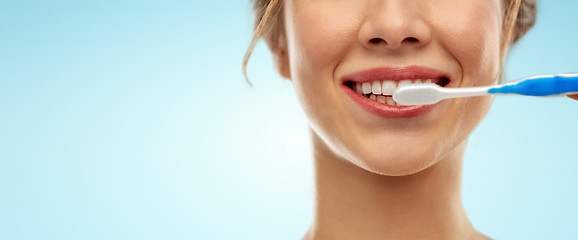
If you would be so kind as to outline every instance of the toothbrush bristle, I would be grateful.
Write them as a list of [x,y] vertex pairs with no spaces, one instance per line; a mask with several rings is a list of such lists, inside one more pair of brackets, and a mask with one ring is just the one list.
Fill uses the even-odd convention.
[[405,105],[425,105],[434,104],[440,101],[439,96],[439,86],[435,84],[415,84],[398,88],[395,92],[393,96],[394,100],[399,103]]

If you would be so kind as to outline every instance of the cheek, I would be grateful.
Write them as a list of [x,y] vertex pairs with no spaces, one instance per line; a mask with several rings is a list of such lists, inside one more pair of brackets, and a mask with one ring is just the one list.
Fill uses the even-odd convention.
[[350,7],[344,7],[346,1],[341,2],[327,1],[320,0],[310,3],[307,1],[291,1],[287,9],[288,11],[286,22],[288,23],[288,44],[292,75],[297,77],[304,74],[323,73],[332,72],[335,67],[350,48],[354,42],[352,42],[352,35],[355,32],[358,15],[355,10]]
[[356,39],[355,34],[359,20],[359,10],[355,10],[355,1],[344,1],[340,2],[319,0],[314,2],[306,1],[288,1],[286,10],[287,38],[291,76],[297,94],[302,106],[314,128],[330,128],[336,122],[328,122],[327,119],[334,119],[339,112],[335,109],[342,105],[334,102],[343,100],[337,97],[339,88],[335,88],[336,80],[333,75],[336,67],[354,45]]
[[500,67],[500,45],[502,20],[500,1],[494,0],[486,0],[482,1],[472,0],[454,1],[450,0],[446,0],[439,3],[437,11],[430,13],[432,21],[435,21],[439,29],[439,36],[445,48],[449,50],[459,63],[462,71],[462,86],[476,86],[493,84],[499,75]]
[[[462,75],[460,79],[459,87],[482,86],[495,84],[500,75],[500,61],[501,13],[499,2],[490,0],[482,1],[466,0],[462,1],[441,1],[454,4],[453,8],[449,7],[440,8],[437,14],[431,15],[431,19],[437,23],[440,43],[449,51],[459,65]],[[449,119],[447,129],[456,129],[451,136],[458,141],[465,139],[483,118],[490,108],[493,97],[485,97],[463,98],[452,100],[452,106],[448,110],[447,115]]]

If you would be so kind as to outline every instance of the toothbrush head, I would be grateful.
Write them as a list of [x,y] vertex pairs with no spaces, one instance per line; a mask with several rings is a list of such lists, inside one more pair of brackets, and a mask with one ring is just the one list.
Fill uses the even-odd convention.
[[393,96],[394,101],[402,105],[429,105],[434,104],[442,100],[442,87],[439,86],[433,83],[427,83],[423,84],[416,84],[406,85],[398,88],[394,91]]

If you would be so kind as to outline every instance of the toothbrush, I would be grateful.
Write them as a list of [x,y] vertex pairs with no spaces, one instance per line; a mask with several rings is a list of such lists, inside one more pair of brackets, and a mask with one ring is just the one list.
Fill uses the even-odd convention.
[[442,100],[452,98],[469,97],[496,94],[514,94],[530,96],[549,96],[573,94],[578,94],[578,73],[568,74],[544,75],[527,78],[511,83],[499,85],[479,87],[451,88],[443,88],[433,83],[425,84],[414,84],[402,86],[394,91],[393,96],[394,101],[402,105],[423,105],[434,104]]

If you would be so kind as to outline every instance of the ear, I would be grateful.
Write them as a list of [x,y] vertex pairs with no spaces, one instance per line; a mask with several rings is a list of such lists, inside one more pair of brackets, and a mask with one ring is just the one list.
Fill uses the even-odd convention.
[[290,66],[289,62],[289,58],[286,40],[285,36],[281,35],[278,39],[278,43],[272,51],[273,56],[276,67],[279,74],[284,78],[291,80]]

